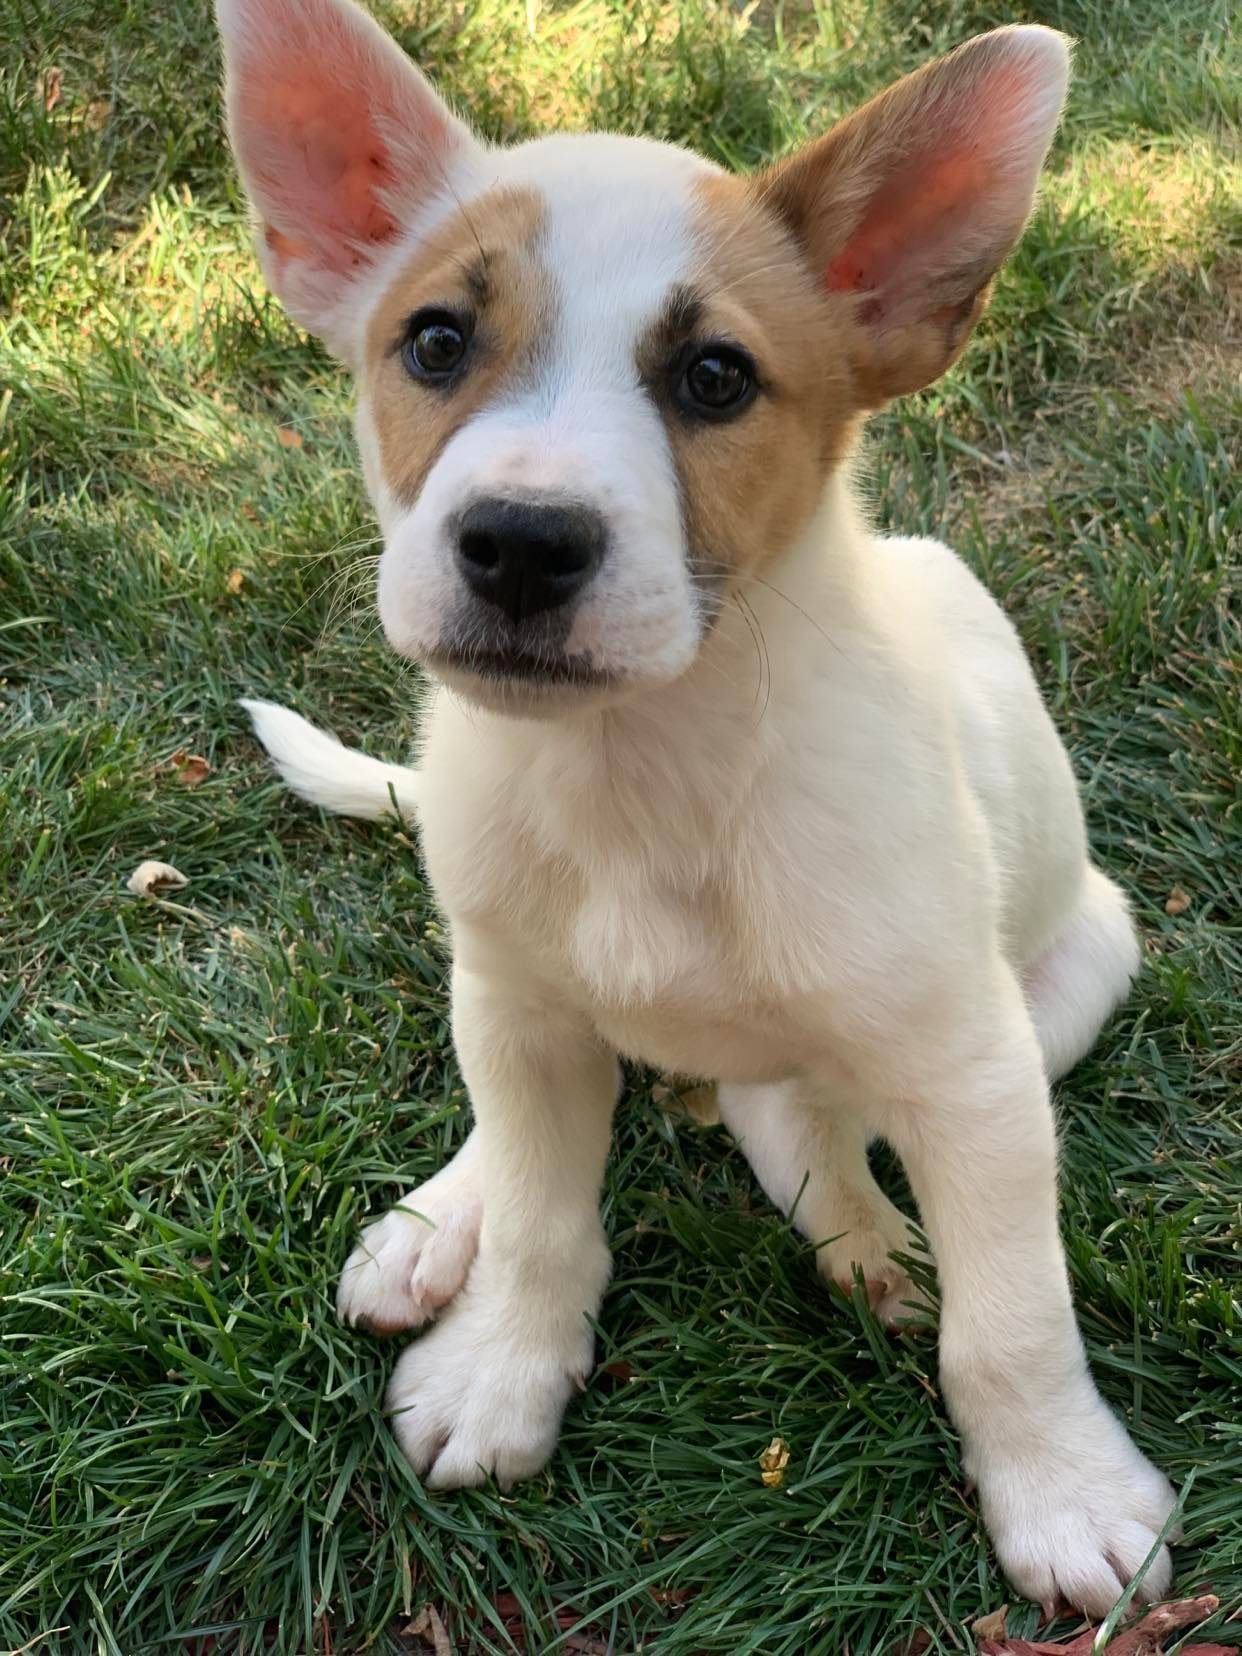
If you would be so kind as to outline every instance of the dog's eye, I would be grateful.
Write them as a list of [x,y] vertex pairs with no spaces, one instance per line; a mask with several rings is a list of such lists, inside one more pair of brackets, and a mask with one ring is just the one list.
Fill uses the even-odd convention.
[[679,385],[679,397],[687,412],[716,419],[736,413],[749,403],[756,389],[754,365],[746,353],[736,347],[719,343],[697,347],[684,366]]
[[406,368],[415,378],[432,381],[444,380],[454,374],[464,360],[469,344],[469,329],[462,319],[447,311],[428,309],[416,313],[410,320],[402,354]]

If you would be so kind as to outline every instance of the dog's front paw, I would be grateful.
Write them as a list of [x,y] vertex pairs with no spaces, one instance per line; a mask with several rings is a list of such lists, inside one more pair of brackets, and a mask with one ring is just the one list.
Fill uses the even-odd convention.
[[385,1334],[421,1326],[452,1300],[462,1286],[476,1255],[482,1215],[482,1204],[472,1152],[467,1147],[448,1166],[397,1204],[382,1218],[366,1228],[343,1269],[337,1292],[337,1313],[343,1323]]
[[583,1387],[593,1359],[593,1337],[585,1305],[548,1318],[507,1299],[488,1283],[477,1265],[475,1274],[440,1323],[401,1355],[389,1385],[386,1402],[397,1441],[416,1472],[433,1488],[472,1486],[494,1477],[503,1488],[538,1471],[553,1453],[565,1407],[575,1389]]
[[[975,1467],[984,1519],[1006,1577],[1026,1596],[1050,1608],[1062,1601],[1094,1618],[1106,1615],[1148,1556],[1176,1501],[1173,1489],[1161,1473],[1144,1458],[1106,1406],[1098,1400],[1085,1425],[1081,1420],[1060,1441],[1029,1446],[1023,1454],[1020,1433],[1015,1433],[1011,1456],[983,1458]],[[1169,1548],[1161,1546],[1135,1596],[1148,1602],[1166,1596],[1173,1580]]]

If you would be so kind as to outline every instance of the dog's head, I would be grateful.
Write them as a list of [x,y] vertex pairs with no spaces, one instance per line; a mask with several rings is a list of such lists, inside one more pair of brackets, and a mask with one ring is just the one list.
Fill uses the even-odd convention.
[[363,470],[386,538],[379,579],[379,610],[391,644],[486,705],[541,711],[675,679],[692,663],[723,599],[803,531],[865,413],[938,377],[959,354],[985,303],[990,280],[1021,232],[1064,96],[1068,59],[1063,38],[1038,26],[997,30],[901,81],[792,158],[753,178],[734,178],[689,152],[635,138],[560,135],[502,150],[484,145],[456,118],[400,50],[351,0],[219,0],[232,142],[257,216],[260,256],[269,281],[290,312],[355,370]]

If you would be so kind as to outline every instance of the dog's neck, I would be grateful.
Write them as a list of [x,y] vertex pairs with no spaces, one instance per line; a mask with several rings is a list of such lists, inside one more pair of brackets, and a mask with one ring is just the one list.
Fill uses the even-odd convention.
[[865,598],[865,527],[845,472],[831,478],[815,514],[795,543],[741,582],[724,605],[692,668],[678,681],[602,708],[535,721],[483,716],[512,774],[525,774],[549,839],[577,862],[631,864],[679,879],[700,877],[763,777],[768,756],[787,743],[790,725],[816,684],[821,709],[823,675],[842,668],[841,636],[854,632],[854,619]]

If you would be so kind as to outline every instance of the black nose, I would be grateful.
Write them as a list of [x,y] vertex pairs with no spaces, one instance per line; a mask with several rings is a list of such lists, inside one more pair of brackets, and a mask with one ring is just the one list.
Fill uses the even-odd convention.
[[498,607],[516,624],[539,612],[563,605],[585,586],[601,563],[607,535],[600,515],[584,505],[486,498],[471,504],[460,520],[456,558],[462,575],[474,593]]

